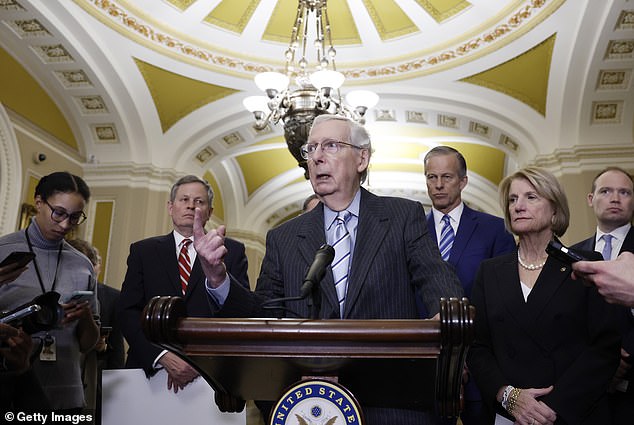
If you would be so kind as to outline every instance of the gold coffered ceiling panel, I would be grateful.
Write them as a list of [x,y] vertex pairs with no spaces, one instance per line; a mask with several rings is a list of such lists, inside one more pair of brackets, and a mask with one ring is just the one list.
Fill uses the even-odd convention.
[[379,35],[382,40],[387,40],[416,32],[418,31],[418,27],[414,24],[400,7],[392,0],[362,0],[367,9]]
[[31,75],[3,49],[0,47],[0,102],[13,111],[26,118],[64,143],[74,150],[78,151],[78,144],[66,119],[56,104]]
[[504,152],[490,146],[469,143],[451,142],[446,144],[458,150],[459,150],[465,158],[469,170],[485,178],[490,181],[496,186],[499,184],[504,176],[505,168],[506,156]]
[[467,162],[469,171],[477,174],[487,179],[494,185],[498,185],[504,174],[506,156],[503,151],[489,146],[471,143],[451,142],[436,141],[423,144],[419,143],[400,143],[376,144],[371,163],[371,171],[393,171],[419,173],[424,173],[423,160],[425,153],[433,147],[441,144],[453,147],[461,152]]
[[206,83],[179,75],[136,59],[136,64],[142,74],[150,92],[158,114],[163,132],[165,132],[182,118],[202,106],[237,92],[237,90]]
[[252,16],[261,0],[224,0],[219,3],[209,15],[205,18],[205,22],[215,25],[233,32],[242,33]]
[[[341,0],[328,3],[328,14],[331,26],[331,33],[334,45],[340,45],[361,44],[361,39],[351,12],[347,2]],[[289,43],[298,5],[297,0],[278,0],[264,32],[262,36],[262,40],[274,41],[284,43]]]
[[242,172],[244,179],[248,196],[250,197],[256,190],[268,182],[273,178],[281,174],[297,168],[298,166],[294,158],[288,152],[287,148],[277,148],[268,150],[249,153],[240,155],[235,158]]
[[191,5],[197,1],[198,0],[167,0],[167,2],[171,4],[180,10],[183,11],[189,7]]
[[439,23],[445,21],[445,20],[454,16],[471,5],[469,2],[462,0],[415,0],[422,7]]
[[555,34],[538,45],[511,60],[483,72],[461,80],[462,81],[486,87],[508,95],[526,104],[541,114],[545,116],[548,90],[548,82],[553,49],[556,38]]

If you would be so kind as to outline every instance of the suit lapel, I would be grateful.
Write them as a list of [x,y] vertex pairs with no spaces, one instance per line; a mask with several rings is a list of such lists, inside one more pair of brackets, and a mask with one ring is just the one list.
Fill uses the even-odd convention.
[[[193,293],[198,285],[203,285],[205,277],[198,256],[196,256],[191,272],[186,292],[184,297],[186,301],[190,298],[191,294]],[[178,277],[180,286],[180,274]],[[178,268],[178,261],[177,266]]]
[[595,251],[596,235],[595,233],[593,236],[581,242],[577,245],[577,248],[581,250],[594,251]]
[[518,325],[538,346],[543,346],[544,340],[540,335],[541,331],[539,326],[536,326],[538,319],[557,291],[565,281],[570,272],[567,265],[549,257],[526,302],[525,302],[520,284],[517,263],[512,256],[507,256],[505,262],[501,264],[497,271],[498,277],[497,281],[500,298],[506,301],[506,307],[508,314]]
[[180,277],[178,267],[178,262],[175,251],[175,240],[172,233],[170,233],[159,240],[157,249],[158,251],[158,257],[165,270],[165,274],[168,276],[170,283],[173,288],[173,295],[177,295],[182,296],[182,292],[180,282]]
[[505,300],[505,306],[510,316],[514,318],[518,323],[522,321],[522,315],[525,308],[525,303],[521,289],[517,267],[517,263],[512,256],[509,255],[504,257],[505,260],[496,268],[497,280],[496,278],[497,290],[500,295],[500,299]]
[[437,246],[437,237],[434,219],[433,214],[430,208],[430,212],[427,215],[427,223],[429,235]]
[[344,314],[344,319],[357,299],[364,283],[369,270],[385,236],[389,228],[389,218],[382,213],[382,202],[380,198],[361,188],[361,196],[359,212],[359,218],[353,255],[351,269],[348,279],[348,284]]
[[[316,208],[305,214],[306,218],[298,230],[297,237],[304,240],[297,244],[300,255],[304,261],[308,268],[312,263],[317,251],[326,241],[324,225],[324,219],[323,204],[320,203]],[[323,295],[330,305],[330,308],[326,309],[322,304],[322,311],[334,309],[338,312],[339,308],[338,300],[334,285],[334,281],[330,265],[323,279],[320,287]],[[299,286],[303,282],[298,282]]]
[[534,325],[534,320],[537,319],[543,310],[570,274],[570,267],[566,264],[556,259],[549,257],[540,274],[528,298],[527,304],[531,306],[529,310],[532,314],[531,321]]
[[634,252],[634,227],[632,227],[628,232],[625,238],[620,251],[619,254],[625,251]]

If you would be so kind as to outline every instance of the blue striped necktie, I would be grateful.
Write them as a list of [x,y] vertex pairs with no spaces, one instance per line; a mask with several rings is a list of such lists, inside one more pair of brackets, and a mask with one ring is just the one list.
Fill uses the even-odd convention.
[[349,269],[351,244],[350,235],[346,227],[346,223],[352,214],[347,211],[340,211],[335,219],[334,241],[333,246],[335,250],[335,256],[332,263],[332,269],[340,310],[340,317],[343,317],[347,287],[347,281]]
[[443,225],[441,236],[439,244],[439,248],[441,256],[444,261],[448,261],[450,256],[451,250],[454,240],[455,236],[454,231],[451,225],[449,215],[445,214],[442,219]]
[[602,253],[604,260],[611,260],[612,250],[612,240],[614,236],[610,234],[604,234],[602,237],[603,241],[604,239],[605,244],[603,248]]

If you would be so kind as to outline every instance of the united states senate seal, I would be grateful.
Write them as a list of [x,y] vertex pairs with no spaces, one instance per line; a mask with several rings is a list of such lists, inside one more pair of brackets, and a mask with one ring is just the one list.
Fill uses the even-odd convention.
[[346,388],[333,382],[312,379],[299,382],[289,389],[279,400],[273,411],[269,425],[363,425],[361,410],[356,400]]

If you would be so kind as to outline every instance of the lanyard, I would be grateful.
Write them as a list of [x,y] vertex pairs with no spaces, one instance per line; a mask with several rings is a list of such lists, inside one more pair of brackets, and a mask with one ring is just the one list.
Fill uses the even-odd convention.
[[[56,285],[59,266],[61,259],[63,240],[59,246],[57,259],[55,272],[53,282],[50,290],[54,291]],[[36,258],[34,258],[33,263],[35,267],[36,274],[38,278],[39,284],[43,293],[47,292],[44,286],[40,271],[37,262]],[[32,244],[29,237],[28,233],[31,222],[25,231],[25,235],[26,239],[30,252],[34,253]]]

